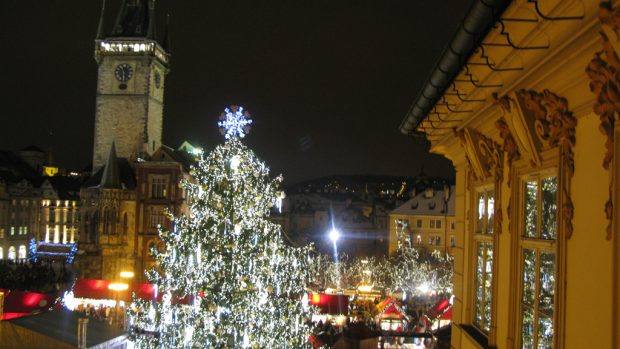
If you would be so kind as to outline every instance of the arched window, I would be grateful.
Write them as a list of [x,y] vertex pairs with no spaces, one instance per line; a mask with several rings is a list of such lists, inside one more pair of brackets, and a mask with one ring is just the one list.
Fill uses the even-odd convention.
[[25,259],[26,257],[26,246],[24,245],[20,245],[19,248],[18,255],[18,259]]
[[109,218],[110,212],[109,208],[105,207],[103,211],[103,233],[105,234],[109,234]]
[[128,232],[128,220],[126,211],[123,215],[123,235],[125,235],[126,236]]
[[99,211],[95,211],[90,222],[90,226],[89,230],[90,234],[89,238],[89,242],[94,243],[98,242],[97,241],[98,231]]
[[8,252],[8,259],[13,261],[16,260],[16,250],[14,246],[10,246]]
[[150,240],[147,246],[147,251],[146,251],[148,256],[150,257],[154,257],[154,255],[153,250],[156,249],[156,241],[154,240]]

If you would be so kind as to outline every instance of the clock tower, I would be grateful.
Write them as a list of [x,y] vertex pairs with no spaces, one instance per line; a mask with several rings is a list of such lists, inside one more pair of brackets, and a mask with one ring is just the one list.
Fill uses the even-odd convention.
[[119,157],[126,158],[131,162],[139,158],[146,159],[161,146],[163,115],[163,104],[165,77],[168,72],[169,56],[167,48],[167,33],[162,44],[156,39],[155,0],[123,0],[111,31],[107,35],[104,29],[105,0],[104,1],[95,46],[95,58],[98,64],[98,74],[93,159],[93,174],[105,165],[113,142]]

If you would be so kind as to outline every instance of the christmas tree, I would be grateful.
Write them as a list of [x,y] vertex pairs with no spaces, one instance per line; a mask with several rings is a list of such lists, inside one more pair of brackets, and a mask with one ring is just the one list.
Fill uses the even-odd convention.
[[308,337],[311,330],[304,324],[313,311],[302,298],[306,298],[305,287],[309,277],[310,247],[296,248],[285,245],[281,236],[281,227],[267,220],[270,210],[282,198],[278,188],[283,178],[269,179],[269,169],[240,140],[248,133],[251,120],[243,108],[233,106],[220,117],[219,127],[227,140],[193,168],[192,180],[183,184],[191,212],[189,217],[173,217],[171,230],[160,229],[160,235],[166,247],[164,251],[153,251],[159,266],[146,274],[162,296],[159,302],[134,300],[131,313],[133,335],[138,348],[309,348]]

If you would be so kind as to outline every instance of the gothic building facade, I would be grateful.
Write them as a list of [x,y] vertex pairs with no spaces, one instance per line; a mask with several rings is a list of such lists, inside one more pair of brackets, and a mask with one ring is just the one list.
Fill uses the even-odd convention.
[[95,57],[98,67],[92,177],[81,188],[82,216],[77,264],[80,278],[116,280],[121,271],[133,271],[137,281],[144,281],[144,270],[154,265],[150,250],[159,246],[157,226],[170,224],[166,212],[177,215],[187,211],[179,181],[187,178],[192,157],[188,154],[162,145],[163,98],[165,77],[168,72],[169,55],[165,37],[162,41],[157,37],[154,0],[130,0],[122,2],[112,29],[107,32],[104,24],[105,8],[102,12],[95,42]]

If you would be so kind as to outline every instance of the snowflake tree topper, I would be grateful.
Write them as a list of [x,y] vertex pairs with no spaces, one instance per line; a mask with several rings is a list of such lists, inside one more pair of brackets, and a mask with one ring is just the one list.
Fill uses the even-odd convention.
[[250,131],[252,120],[248,111],[244,111],[244,107],[233,105],[229,108],[225,108],[224,112],[220,115],[218,124],[221,133],[227,139],[239,137],[240,138],[244,138]]

